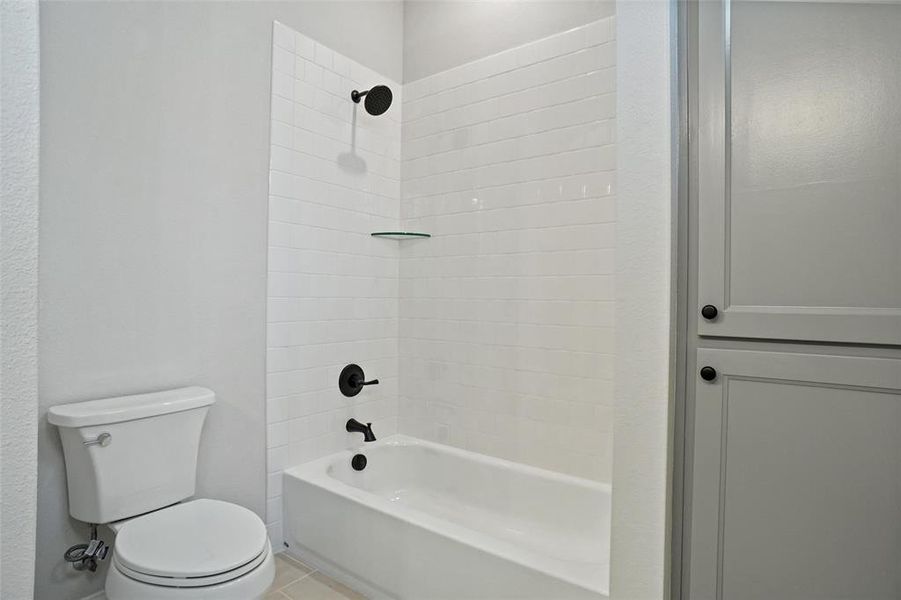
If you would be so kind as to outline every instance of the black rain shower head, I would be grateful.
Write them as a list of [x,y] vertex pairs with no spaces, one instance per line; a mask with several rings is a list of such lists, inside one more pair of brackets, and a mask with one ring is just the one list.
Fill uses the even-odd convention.
[[365,95],[364,105],[367,112],[372,115],[377,116],[386,112],[389,108],[393,99],[393,95],[390,89],[384,85],[377,85],[369,90],[361,92],[354,90],[351,95],[352,100],[357,104]]

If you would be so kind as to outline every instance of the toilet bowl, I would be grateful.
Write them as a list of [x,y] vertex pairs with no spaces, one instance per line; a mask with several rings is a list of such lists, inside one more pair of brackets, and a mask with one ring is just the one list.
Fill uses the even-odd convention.
[[155,600],[184,599],[251,600],[263,597],[274,577],[274,561],[265,526],[258,516],[245,508],[226,502],[208,499],[199,499],[171,506],[145,515],[109,524],[117,534],[105,588],[108,600]]

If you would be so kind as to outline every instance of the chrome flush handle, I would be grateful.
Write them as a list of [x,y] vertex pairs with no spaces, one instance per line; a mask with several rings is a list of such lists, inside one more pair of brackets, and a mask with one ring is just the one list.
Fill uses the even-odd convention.
[[108,432],[104,432],[100,434],[93,440],[86,440],[82,443],[86,446],[98,445],[102,447],[108,446],[111,442],[112,435]]

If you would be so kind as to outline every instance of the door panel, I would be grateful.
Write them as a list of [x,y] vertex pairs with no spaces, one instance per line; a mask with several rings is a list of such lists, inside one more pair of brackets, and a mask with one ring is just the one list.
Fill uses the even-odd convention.
[[717,306],[718,314],[714,320],[699,319],[699,335],[892,344],[901,344],[901,168],[901,12],[901,3],[742,2],[700,2],[698,102],[699,212],[699,304]]
[[715,367],[717,379],[697,382],[690,566],[691,599],[724,598],[729,600],[831,598],[901,599],[901,360],[734,350],[699,349],[697,365]]

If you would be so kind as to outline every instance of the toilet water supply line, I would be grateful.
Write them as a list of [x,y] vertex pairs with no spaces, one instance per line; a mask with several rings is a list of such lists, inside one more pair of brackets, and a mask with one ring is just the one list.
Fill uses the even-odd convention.
[[91,536],[89,542],[74,545],[67,549],[64,555],[64,559],[71,564],[77,571],[89,570],[94,573],[97,569],[97,562],[106,558],[108,554],[110,547],[98,538],[98,529],[96,524],[91,524]]

